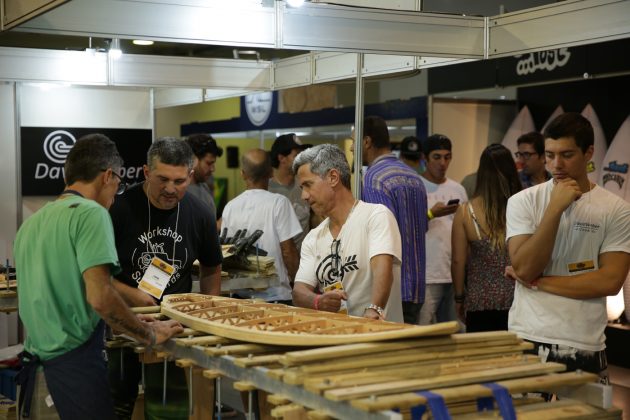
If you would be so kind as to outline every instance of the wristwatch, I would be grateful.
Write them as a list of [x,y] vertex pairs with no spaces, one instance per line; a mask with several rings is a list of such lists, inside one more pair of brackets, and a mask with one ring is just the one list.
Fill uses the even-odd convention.
[[371,303],[364,309],[366,310],[371,309],[375,311],[379,314],[380,317],[384,317],[384,309],[376,304]]

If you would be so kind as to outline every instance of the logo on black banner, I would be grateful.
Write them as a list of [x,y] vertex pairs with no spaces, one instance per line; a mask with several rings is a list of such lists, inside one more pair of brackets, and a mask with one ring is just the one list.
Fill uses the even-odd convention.
[[44,152],[47,158],[51,161],[58,164],[64,164],[70,150],[76,142],[75,137],[69,132],[62,130],[58,130],[49,134],[44,141],[43,146]]

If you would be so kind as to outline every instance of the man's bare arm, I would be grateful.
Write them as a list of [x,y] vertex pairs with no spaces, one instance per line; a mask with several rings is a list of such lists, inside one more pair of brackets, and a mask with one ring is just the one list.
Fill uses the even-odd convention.
[[292,284],[298,269],[299,265],[299,255],[293,239],[289,239],[280,243],[282,259],[287,269],[288,275]]
[[617,294],[625,282],[630,266],[630,254],[623,252],[608,252],[599,255],[599,268],[596,270],[572,276],[546,276],[539,278],[536,285],[539,290],[565,297],[577,299],[586,299],[610,296]]
[[175,334],[184,330],[178,322],[172,320],[166,321],[145,322],[140,320],[130,309],[116,290],[112,285],[110,271],[108,265],[98,265],[84,271],[83,278],[86,285],[86,298],[88,302],[94,309],[113,329],[121,331],[147,345],[162,343]]
[[220,295],[221,289],[221,264],[213,267],[207,266],[200,263],[199,266],[200,290],[202,294],[213,295],[217,296]]
[[135,287],[128,286],[128,285],[114,278],[112,284],[116,290],[121,296],[129,306],[133,307],[154,306],[158,305],[157,301],[153,297],[139,289]]
[[582,195],[576,180],[566,179],[557,182],[552,191],[550,199],[541,221],[534,234],[513,236],[509,239],[508,246],[511,262],[515,272],[521,280],[528,283],[541,276],[551,258],[562,214],[571,203]]
[[[371,299],[371,303],[385,309],[390,294],[393,281],[393,256],[388,254],[380,254],[370,258],[370,265],[373,277],[373,281]],[[367,310],[364,314],[365,317],[375,319],[381,318],[375,310]]]

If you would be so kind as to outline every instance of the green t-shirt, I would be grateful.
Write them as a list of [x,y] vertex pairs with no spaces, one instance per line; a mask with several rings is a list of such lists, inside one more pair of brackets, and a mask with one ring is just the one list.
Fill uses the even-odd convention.
[[113,275],[121,271],[115,246],[111,219],[106,209],[94,201],[75,196],[69,197],[49,203],[24,222],[17,234],[14,251],[18,283],[19,314],[25,326],[27,335],[24,349],[44,360],[49,360],[79,346],[89,338],[100,318],[88,302],[82,273],[91,267],[108,264]]

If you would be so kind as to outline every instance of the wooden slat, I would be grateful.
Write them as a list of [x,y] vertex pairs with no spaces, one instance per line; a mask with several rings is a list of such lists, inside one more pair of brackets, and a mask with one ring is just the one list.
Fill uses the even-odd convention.
[[236,344],[232,345],[226,345],[222,346],[210,347],[204,349],[204,352],[210,356],[232,355],[245,354],[257,354],[264,353],[277,352],[281,350],[277,347],[265,345],[257,344]]
[[135,307],[131,307],[132,312],[138,314],[147,314],[160,313],[160,306],[155,306]]
[[[539,420],[574,419],[590,420],[609,419],[621,419],[622,411],[618,409],[606,410],[602,410],[575,400],[559,400],[561,401],[548,402],[526,405],[520,405],[515,408],[516,415],[519,420]],[[498,410],[483,412],[457,416],[461,420],[486,419],[496,419],[498,415]]]
[[[577,385],[592,382],[598,379],[597,375],[583,372],[569,372],[565,373],[556,373],[538,376],[505,380],[495,382],[504,387],[512,394],[536,391],[550,391],[555,388],[567,385]],[[369,412],[387,410],[397,408],[403,409],[426,403],[426,399],[414,393],[407,392],[398,394],[377,396],[376,398],[364,398],[352,400],[351,404],[355,407]],[[492,391],[487,387],[476,384],[470,385],[439,389],[432,389],[432,391],[441,395],[447,403],[470,400],[482,397],[492,397]]]
[[373,395],[379,395],[452,386],[481,382],[495,381],[517,377],[539,375],[545,373],[549,373],[562,371],[566,369],[565,365],[557,363],[538,363],[522,366],[508,367],[493,369],[482,372],[474,372],[446,375],[434,378],[411,380],[401,380],[392,382],[329,390],[324,393],[325,397],[331,400],[340,401],[355,399]]
[[283,377],[284,383],[295,384],[302,384],[305,378],[312,374],[330,372],[338,372],[343,370],[365,368],[431,360],[440,360],[460,358],[483,355],[516,353],[520,353],[533,347],[532,343],[522,343],[517,345],[486,347],[476,347],[453,351],[450,347],[443,348],[443,351],[433,351],[421,352],[414,350],[409,350],[402,352],[385,354],[378,357],[374,357],[369,355],[353,358],[344,359],[323,364],[316,364],[301,366],[298,370],[292,371],[287,371]]
[[400,340],[392,342],[364,343],[344,345],[288,352],[282,360],[282,363],[287,366],[292,366],[311,362],[332,360],[336,358],[347,357],[353,357],[376,353],[380,354],[394,351],[405,350],[439,346],[449,346],[476,343],[482,343],[486,345],[516,344],[522,341],[515,334],[505,331],[498,331],[496,332],[488,332],[461,334],[454,334],[444,337],[433,337],[421,339],[405,340]]
[[480,371],[501,367],[516,366],[522,366],[541,362],[539,358],[535,356],[511,355],[511,357],[496,357],[477,360],[449,361],[438,363],[433,361],[416,364],[408,364],[397,366],[371,369],[366,371],[353,372],[336,375],[318,376],[314,378],[308,378],[304,380],[304,388],[318,394],[329,389],[362,385],[377,383],[399,379],[416,379],[434,377],[456,373]]
[[242,392],[247,391],[253,391],[257,389],[255,385],[250,382],[244,381],[238,381],[233,383],[234,389],[235,389]]
[[203,377],[209,379],[215,379],[222,376],[221,372],[220,372],[216,370],[209,369],[205,369],[204,371],[203,369]]
[[270,404],[278,406],[281,405],[285,405],[291,402],[290,401],[286,396],[285,396],[281,394],[271,394],[267,395],[267,400]]
[[236,341],[232,340],[222,337],[209,335],[210,336],[203,336],[188,338],[178,338],[174,339],[177,345],[181,346],[190,347],[197,345],[204,346],[211,346],[219,344],[230,344],[237,343]]
[[283,354],[270,354],[268,355],[263,355],[250,357],[236,358],[233,361],[235,365],[242,367],[267,366],[272,365],[271,364],[281,366],[279,361]]

